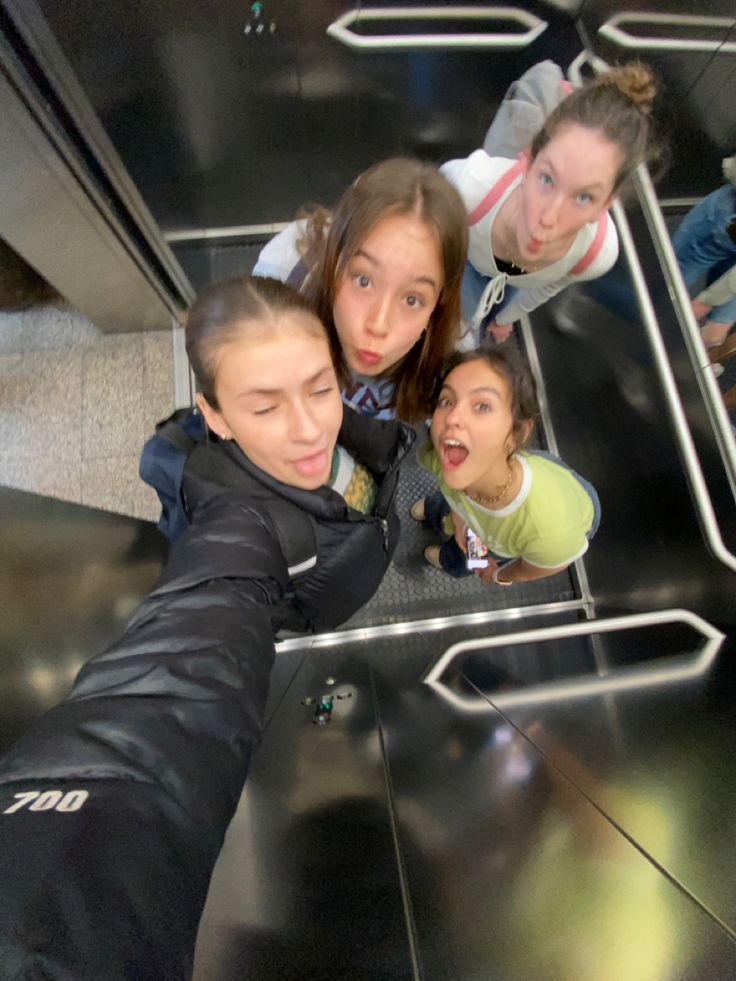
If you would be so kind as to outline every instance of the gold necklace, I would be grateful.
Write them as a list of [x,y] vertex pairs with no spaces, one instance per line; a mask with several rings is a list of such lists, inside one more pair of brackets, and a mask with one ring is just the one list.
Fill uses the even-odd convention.
[[466,496],[475,501],[483,506],[487,506],[498,502],[503,498],[510,488],[513,478],[513,468],[508,464],[508,474],[507,479],[501,491],[496,496],[489,496],[483,495],[477,492],[465,491]]

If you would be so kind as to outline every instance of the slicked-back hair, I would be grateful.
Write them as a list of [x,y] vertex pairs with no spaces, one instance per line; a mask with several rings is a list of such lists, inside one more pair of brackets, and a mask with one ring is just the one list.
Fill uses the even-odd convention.
[[[308,301],[291,287],[277,280],[263,277],[238,277],[213,284],[198,294],[188,314],[185,329],[187,354],[200,391],[212,408],[219,410],[215,389],[216,373],[220,352],[225,345],[244,336],[275,329],[286,315],[291,314],[303,324],[305,331],[315,336],[327,336],[326,328],[320,323]],[[348,374],[340,351],[334,363],[338,376],[343,384]]]

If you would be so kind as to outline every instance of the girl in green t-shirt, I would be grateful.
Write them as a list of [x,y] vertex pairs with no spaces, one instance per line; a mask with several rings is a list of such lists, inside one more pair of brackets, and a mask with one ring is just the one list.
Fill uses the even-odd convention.
[[[512,351],[484,348],[454,356],[449,362],[431,421],[430,441],[419,450],[419,462],[438,479],[439,491],[414,503],[410,513],[415,520],[427,522],[436,532],[450,535],[443,544],[427,546],[424,553],[427,563],[456,577],[477,573],[483,581],[505,586],[545,577],[561,571],[584,553],[600,522],[600,504],[595,489],[558,458],[540,450],[524,451],[539,413],[535,383],[528,365]],[[486,567],[468,568],[468,530],[481,540],[489,551]]]

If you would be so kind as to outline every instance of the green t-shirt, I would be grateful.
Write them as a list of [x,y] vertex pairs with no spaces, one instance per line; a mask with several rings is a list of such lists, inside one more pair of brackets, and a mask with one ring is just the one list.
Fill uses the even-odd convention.
[[[471,500],[463,492],[451,489],[444,483],[437,453],[429,440],[417,453],[420,464],[437,478],[440,490],[450,506],[496,555],[511,558],[520,557],[539,568],[555,568],[569,564],[585,552],[588,545],[586,534],[592,526],[595,511],[590,496],[572,473],[560,464],[541,456],[522,452],[515,455],[523,470],[522,485],[514,500],[500,510],[491,510]],[[449,515],[444,525],[448,535],[454,532]]]

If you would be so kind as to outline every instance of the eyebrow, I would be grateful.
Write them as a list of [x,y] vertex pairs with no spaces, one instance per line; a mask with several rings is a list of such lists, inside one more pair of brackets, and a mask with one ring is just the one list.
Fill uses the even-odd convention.
[[[251,396],[273,396],[278,394],[284,389],[276,388],[255,388],[251,389],[247,389],[238,393],[235,397],[240,398]],[[318,381],[324,375],[332,370],[332,365],[320,369],[304,381],[303,385],[308,386]]]
[[[501,401],[503,401],[503,397],[500,391],[493,387],[489,386],[480,386],[471,390],[469,394],[474,395],[485,392],[495,396]],[[440,394],[447,389],[455,396],[457,394],[450,384],[443,384]]]
[[[594,191],[592,190],[602,191],[604,187],[603,183],[597,182],[585,186],[577,190],[576,193],[580,193]],[[546,166],[552,173],[556,180],[558,175],[556,169],[549,158],[542,153],[540,156],[540,162]]]
[[[353,259],[360,257],[365,259],[373,265],[380,268],[381,264],[376,257],[362,249],[358,249],[353,256]],[[411,281],[413,282],[426,284],[436,290],[438,289],[438,285],[432,277],[426,276],[417,276]]]

